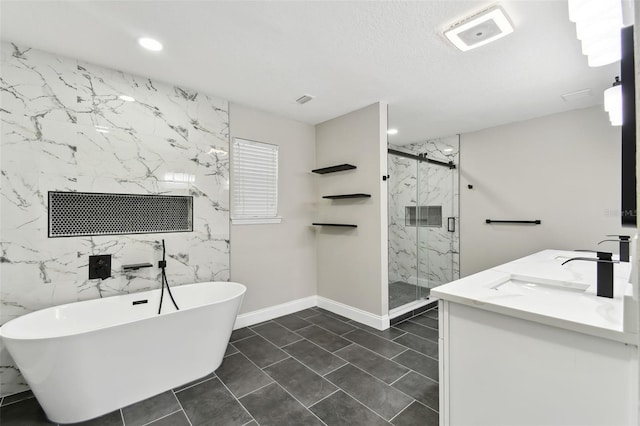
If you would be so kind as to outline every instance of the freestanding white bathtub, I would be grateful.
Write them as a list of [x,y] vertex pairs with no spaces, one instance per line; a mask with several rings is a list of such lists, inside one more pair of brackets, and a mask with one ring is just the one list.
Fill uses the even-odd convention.
[[214,371],[221,364],[246,288],[241,284],[229,282],[206,282],[172,287],[172,292],[181,311],[176,311],[166,293],[161,315],[157,314],[161,290],[156,290],[68,304],[33,312],[8,322],[0,328],[0,334],[9,352],[50,420],[56,423],[72,423],[88,420],[202,377]]

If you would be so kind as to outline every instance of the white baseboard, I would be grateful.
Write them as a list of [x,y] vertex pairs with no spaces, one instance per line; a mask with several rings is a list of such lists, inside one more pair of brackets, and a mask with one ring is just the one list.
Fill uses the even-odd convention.
[[295,300],[281,304],[258,310],[238,315],[234,326],[234,330],[240,328],[253,325],[302,310],[317,306],[317,295]]
[[389,328],[390,324],[389,316],[387,315],[379,316],[329,299],[317,295],[317,306],[350,319],[377,329],[382,330]]

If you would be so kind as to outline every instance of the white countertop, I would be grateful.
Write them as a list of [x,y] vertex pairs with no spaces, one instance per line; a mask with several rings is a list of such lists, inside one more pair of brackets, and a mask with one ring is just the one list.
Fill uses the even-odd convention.
[[[623,295],[631,290],[628,281],[631,267],[629,263],[618,263],[614,265],[614,298],[596,297],[596,262],[574,261],[562,266],[562,262],[573,257],[596,257],[595,253],[553,250],[545,250],[435,288],[431,290],[431,294],[442,299],[502,314],[634,345],[638,345],[638,334],[623,332]],[[577,293],[555,294],[551,292],[543,298],[494,290],[495,285],[515,275],[575,283],[589,284],[584,292]]]

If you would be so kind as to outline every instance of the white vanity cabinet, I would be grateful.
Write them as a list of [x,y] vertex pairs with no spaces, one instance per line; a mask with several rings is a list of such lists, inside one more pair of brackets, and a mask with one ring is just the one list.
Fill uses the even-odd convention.
[[[545,307],[534,298],[530,307],[523,300],[523,295],[503,294],[495,290],[495,277],[501,274],[520,273],[533,263],[544,277],[552,278],[555,272],[564,272],[552,263],[546,275],[539,261],[544,258],[555,259],[557,254],[547,251],[540,254],[463,279],[438,289],[439,305],[440,397],[440,425],[476,425],[505,426],[528,425],[638,425],[638,357],[637,336],[622,332],[622,298],[602,300],[587,290],[575,303],[578,308],[588,306],[594,310],[594,316],[576,309],[549,301]],[[592,271],[578,267],[559,279],[583,279]]]

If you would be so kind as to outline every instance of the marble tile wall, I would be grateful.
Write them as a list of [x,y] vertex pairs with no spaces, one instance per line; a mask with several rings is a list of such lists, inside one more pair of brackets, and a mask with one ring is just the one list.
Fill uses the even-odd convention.
[[[156,288],[160,286],[159,269],[154,267],[126,273],[122,271],[122,264],[148,262],[156,265],[161,256],[161,238],[166,240],[168,262],[167,273],[171,285],[209,281],[224,281],[229,279],[229,171],[228,102],[205,94],[21,46],[2,42],[0,63],[1,172],[0,189],[0,324],[29,312],[60,304]],[[90,237],[47,238],[47,192],[51,190],[148,194],[190,195],[194,197],[194,232]],[[27,389],[7,351],[0,347],[0,394],[6,395]],[[102,280],[88,280],[88,256],[94,254],[112,254],[113,278]],[[122,101],[121,95],[133,97],[135,102]]]
[[[402,281],[430,288],[452,281],[459,278],[459,169],[451,169],[422,162],[389,154],[389,171],[390,177],[389,190],[389,282]],[[426,153],[429,158],[453,162],[459,166],[459,140],[458,135],[409,145],[391,147],[398,150],[418,154]],[[405,206],[430,205],[442,206],[442,227],[424,227],[406,226],[405,221]],[[447,232],[447,217],[454,217],[456,221],[456,232]]]

